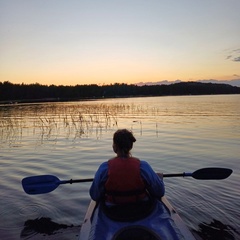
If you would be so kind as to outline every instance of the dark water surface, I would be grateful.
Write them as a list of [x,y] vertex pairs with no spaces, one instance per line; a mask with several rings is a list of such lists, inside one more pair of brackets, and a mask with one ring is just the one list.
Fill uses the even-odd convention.
[[0,205],[0,239],[8,240],[21,239],[77,239],[82,222],[90,200],[88,192],[90,183],[78,183],[59,186],[56,190],[48,194],[36,195],[28,195],[22,190],[21,183],[23,177],[36,175],[51,174],[56,176],[62,180],[88,178],[92,178],[100,163],[114,156],[112,150],[112,134],[119,128],[128,128],[133,131],[137,139],[132,154],[149,162],[155,171],[160,171],[166,173],[191,172],[204,167],[224,167],[233,169],[233,173],[228,179],[222,180],[201,181],[190,178],[171,178],[165,179],[166,195],[191,230],[204,239],[240,239],[240,163],[240,95],[221,95],[217,96],[192,96],[141,98],[109,99],[97,101],[58,103],[49,103],[0,106],[0,184],[1,188]]

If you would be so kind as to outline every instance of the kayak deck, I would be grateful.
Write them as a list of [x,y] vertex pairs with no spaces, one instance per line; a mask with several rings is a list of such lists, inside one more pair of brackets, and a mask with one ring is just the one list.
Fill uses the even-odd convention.
[[[147,218],[135,221],[127,222],[117,222],[110,219],[106,217],[101,210],[100,212],[98,207],[96,207],[96,202],[91,201],[82,225],[80,233],[79,240],[96,239],[103,240],[134,239],[139,239],[138,235],[145,236],[149,236],[149,238],[143,238],[152,240],[169,239],[178,240],[180,239],[195,240],[192,234],[178,214],[165,197],[163,197],[161,202],[159,202],[158,207]],[[130,236],[134,236],[133,238]]]
[[195,240],[195,238],[189,229],[183,221],[179,215],[166,198],[167,197],[163,197],[162,200],[162,201],[166,206],[169,209],[171,217],[178,228],[181,232],[184,237],[184,239],[191,240]]

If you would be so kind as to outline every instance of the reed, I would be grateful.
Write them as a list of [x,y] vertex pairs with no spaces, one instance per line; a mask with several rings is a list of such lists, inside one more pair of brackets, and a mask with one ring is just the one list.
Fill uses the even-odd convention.
[[[0,138],[1,142],[10,141],[15,138],[16,139],[22,136],[22,134],[30,134],[25,130],[30,128],[32,133],[36,138],[36,135],[40,136],[40,140],[61,137],[68,137],[78,138],[84,135],[96,134],[98,136],[102,135],[102,131],[111,128],[117,128],[119,119],[123,117],[132,117],[147,114],[149,113],[149,109],[146,109],[142,106],[133,104],[117,103],[112,104],[112,103],[75,102],[76,103],[59,103],[15,105],[7,109],[0,109]],[[142,133],[142,122],[138,120],[141,130]]]

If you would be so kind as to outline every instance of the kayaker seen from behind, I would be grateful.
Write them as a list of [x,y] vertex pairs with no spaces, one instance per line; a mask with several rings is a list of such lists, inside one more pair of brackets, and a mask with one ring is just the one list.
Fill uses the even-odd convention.
[[133,146],[133,144],[136,140],[131,131],[124,129],[120,129],[115,132],[113,136],[113,150],[116,154],[116,156],[101,164],[95,175],[94,180],[90,189],[90,195],[92,199],[98,202],[104,202],[105,206],[110,208],[113,206],[123,206],[119,214],[125,214],[121,211],[129,204],[136,207],[140,202],[140,211],[143,211],[142,207],[152,199],[161,199],[165,191],[162,174],[156,174],[148,163],[132,156],[130,152]]
[[[189,230],[185,230],[181,232],[176,224],[180,218],[172,208],[165,206],[167,202],[164,197],[165,189],[163,181],[163,174],[156,174],[147,162],[132,156],[130,152],[136,140],[131,131],[124,129],[120,129],[113,134],[113,150],[116,154],[116,156],[101,164],[98,169],[90,189],[90,195],[92,199],[81,230],[80,240],[129,240],[134,239],[143,240],[147,239],[156,240],[194,240]],[[180,221],[181,229],[183,224]]]

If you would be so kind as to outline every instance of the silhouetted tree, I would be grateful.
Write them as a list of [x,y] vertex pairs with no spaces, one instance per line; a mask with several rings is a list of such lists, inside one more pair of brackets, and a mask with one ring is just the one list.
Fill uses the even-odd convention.
[[0,101],[17,101],[21,102],[54,101],[63,101],[85,99],[91,98],[114,97],[122,97],[145,96],[157,96],[180,95],[198,95],[221,94],[240,94],[240,88],[225,84],[202,83],[196,82],[183,82],[167,85],[138,86],[133,84],[130,85],[122,83],[118,83],[101,86],[95,84],[70,86],[40,85],[39,83],[31,84],[14,84],[8,81],[0,82]]

